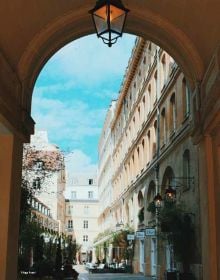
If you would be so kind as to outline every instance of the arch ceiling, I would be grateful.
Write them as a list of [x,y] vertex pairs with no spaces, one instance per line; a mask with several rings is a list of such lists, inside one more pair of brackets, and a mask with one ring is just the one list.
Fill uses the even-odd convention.
[[[24,108],[30,112],[32,90],[36,79],[40,71],[45,63],[56,51],[67,43],[79,37],[93,33],[94,31],[91,19],[88,12],[95,4],[95,0],[68,0],[64,1],[58,0],[50,0],[44,1],[34,0],[30,1],[22,0],[0,1],[0,51],[22,85],[23,91],[22,103]],[[201,80],[214,52],[218,47],[220,39],[220,19],[219,15],[220,7],[220,1],[214,0],[191,1],[183,0],[170,0],[162,1],[148,0],[144,1],[124,0],[123,4],[131,10],[126,27],[126,32],[142,36],[146,39],[152,40],[170,53],[182,68],[192,85]]]

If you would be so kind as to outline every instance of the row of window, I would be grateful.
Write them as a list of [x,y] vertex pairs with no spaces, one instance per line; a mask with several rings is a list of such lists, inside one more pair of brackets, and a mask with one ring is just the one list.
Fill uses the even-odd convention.
[[[157,53],[159,53],[159,49],[153,44],[153,52],[154,54],[149,61],[149,58],[147,61],[147,66],[146,68],[146,51],[143,52],[142,57],[144,57],[145,59],[141,59],[137,68],[138,70],[136,74],[133,79],[133,82],[130,84],[128,92],[124,98],[123,107],[120,115],[117,120],[117,124],[115,126],[114,142],[117,143],[120,138],[122,134],[127,121],[130,117],[132,113],[133,109],[136,105],[136,101],[138,97],[142,91],[143,85],[143,81],[148,77],[149,81],[144,91],[143,97],[142,104],[145,108],[146,114],[147,115],[152,111],[155,102],[160,96],[166,82],[171,71],[171,67],[174,63],[173,59],[169,55],[163,51],[160,58],[160,62],[157,65],[157,59],[155,55]],[[151,47],[151,43],[147,42],[145,47],[150,48],[147,52],[151,52]],[[130,130],[134,130],[132,128],[133,125],[131,124]],[[135,122],[135,116],[132,121]],[[152,63],[152,58],[153,60],[156,63]],[[140,113],[141,108],[139,108]]]
[[[157,148],[158,143],[161,149],[168,141],[168,136],[171,137],[175,132],[177,128],[177,120],[176,97],[174,92],[170,99],[170,105],[165,109],[165,106],[161,111],[160,124],[159,131],[160,139],[157,139],[157,120],[153,121],[153,126],[149,128],[146,134],[142,138],[137,145],[124,167],[124,171],[120,172],[114,183],[117,192],[116,197],[122,190],[118,186],[122,185],[123,180],[125,185],[128,185],[153,158],[156,154]],[[185,78],[182,81],[182,103],[185,102],[184,118],[188,116],[189,112],[189,91],[186,85]],[[128,149],[123,146],[120,150],[120,146],[117,152],[120,152],[120,155],[117,159],[117,153],[113,159],[115,167],[115,174],[123,160],[124,155]],[[166,111],[167,108],[169,109],[167,114]]]
[[41,216],[41,215],[35,212],[34,214],[32,211],[31,216],[32,220],[36,222],[40,225],[48,229],[56,230],[57,231],[59,227],[58,222],[52,219],[45,218],[45,216]]
[[[67,225],[68,229],[73,229],[73,220],[68,220]],[[88,229],[88,220],[84,220],[83,223],[83,228]]]
[[[163,191],[161,192],[165,191],[166,186],[170,185],[174,187],[174,189],[176,185],[178,185],[182,187],[177,190],[182,192],[190,189],[192,183],[191,179],[192,177],[191,164],[191,160],[192,156],[190,154],[190,149],[185,149],[182,155],[182,174],[179,174],[179,178],[176,182],[174,172],[172,168],[168,167],[164,173],[163,179],[162,182]],[[129,202],[125,203],[125,208],[123,212],[121,208],[116,212],[115,213],[115,220],[117,221],[124,220],[126,224],[127,223],[129,224],[133,222],[134,221],[130,219],[133,217],[135,209],[133,207],[133,197]],[[148,188],[147,196],[146,198],[148,203],[152,202],[156,194],[156,185],[154,181],[151,181]],[[144,207],[144,195],[143,197],[144,189],[143,191],[139,191],[137,199],[138,201],[138,205],[139,209],[143,207]],[[126,214],[123,218],[122,213]]]
[[51,216],[50,211],[50,209],[45,206],[45,205],[34,199],[32,199],[31,202],[31,206],[38,211],[47,216]]
[[83,242],[88,242],[88,235],[83,235]]
[[[92,191],[88,191],[87,196],[87,198],[92,199],[94,198],[94,192]],[[77,192],[76,191],[72,191],[71,194],[71,199],[77,199]]]
[[[83,213],[85,214],[89,214],[89,206],[88,205],[84,205]],[[74,206],[70,205],[68,207],[68,215],[72,215],[73,213],[73,207]]]
[[[170,103],[160,109],[160,137],[159,142],[160,140],[160,147],[167,143],[168,136],[170,136],[176,131],[177,127],[180,123],[182,121],[189,115],[190,107],[190,99],[189,95],[190,93],[188,87],[187,88],[185,77],[182,80],[182,91],[179,96],[178,105],[177,102],[176,94],[174,91],[172,94],[169,102]],[[118,148],[113,158],[114,165],[117,169],[123,160],[125,154],[131,145],[134,140],[138,137],[138,132],[146,119],[144,120],[142,116],[145,111],[143,106],[139,105],[137,108],[138,115],[134,113],[134,116],[131,122],[131,125],[129,125],[127,131],[124,132],[123,141],[124,145],[121,144]],[[151,137],[150,141],[155,144],[153,144],[153,150],[152,155],[154,155],[156,150],[156,140],[157,121],[156,119],[153,125],[152,135],[150,135],[150,127],[147,133],[147,137]],[[177,112],[177,104],[178,108],[182,108],[181,112]],[[177,113],[179,114],[178,119],[177,118]]]

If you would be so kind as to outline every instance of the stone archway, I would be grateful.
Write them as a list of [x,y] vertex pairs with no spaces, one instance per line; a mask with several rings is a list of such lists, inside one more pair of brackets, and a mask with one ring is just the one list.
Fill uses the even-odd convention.
[[175,176],[174,172],[171,166],[167,166],[162,177],[162,185],[161,192],[164,193],[166,188],[168,188],[171,184],[172,186],[172,178],[176,177]]
[[[33,133],[34,123],[30,115],[31,109],[31,100],[34,84],[39,73],[45,63],[56,51],[67,43],[82,36],[93,33],[92,23],[87,11],[94,5],[94,1],[88,0],[83,1],[83,6],[81,0],[55,2],[52,7],[48,1],[30,3],[14,0],[12,5],[10,1],[1,1],[0,6],[2,13],[0,20],[0,33],[1,39],[0,60],[1,64],[0,77],[0,121],[5,127],[4,132],[0,131],[0,143],[4,150],[0,150],[0,161],[2,165],[0,173],[3,186],[0,203],[1,220],[0,247],[2,253],[0,257],[0,279],[16,279],[16,255],[18,228],[19,196],[22,150],[22,142],[29,140],[29,135]],[[220,20],[219,15],[220,3],[216,1],[202,1],[198,2],[176,1],[169,0],[165,2],[125,0],[124,4],[131,10],[127,24],[126,32],[141,36],[154,42],[162,47],[178,62],[186,76],[193,90],[194,128],[192,133],[200,151],[200,172],[203,176],[200,187],[202,216],[204,221],[202,227],[203,249],[204,279],[218,280],[220,273],[220,238],[218,233],[220,226],[219,192],[217,171],[219,170],[219,140],[220,112],[219,98],[220,84],[219,80],[220,70],[220,50],[219,46],[220,36]]]
[[[87,14],[83,12],[82,16],[75,17],[74,13],[70,13],[51,23],[38,33],[31,41],[19,60],[18,69],[19,78],[24,85],[23,98],[23,105],[29,113],[30,113],[32,92],[36,80],[42,68],[49,58],[57,51],[66,44],[81,37],[94,33],[94,29],[91,23],[91,20]],[[204,66],[200,56],[192,41],[184,33],[158,14],[148,11],[143,16],[141,13],[133,12],[129,18],[125,31],[127,32],[144,38],[150,40],[160,46],[170,54],[180,66],[186,77],[191,88],[194,89],[199,81],[200,82],[204,73]]]

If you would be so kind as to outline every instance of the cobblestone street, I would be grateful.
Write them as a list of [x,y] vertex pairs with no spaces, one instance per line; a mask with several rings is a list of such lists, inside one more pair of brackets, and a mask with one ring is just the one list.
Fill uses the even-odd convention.
[[73,268],[76,270],[80,273],[79,278],[79,280],[94,280],[98,279],[109,280],[119,280],[123,279],[130,280],[153,280],[154,278],[149,277],[145,277],[142,275],[127,274],[121,273],[100,273],[89,274],[84,268],[84,266],[80,265],[78,265]]

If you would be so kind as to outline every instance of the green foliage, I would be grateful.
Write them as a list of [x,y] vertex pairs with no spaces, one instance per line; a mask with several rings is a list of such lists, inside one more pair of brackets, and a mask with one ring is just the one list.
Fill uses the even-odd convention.
[[151,214],[156,214],[156,210],[155,203],[153,200],[152,202],[150,202],[147,208],[147,211],[153,213]]
[[30,220],[31,216],[31,207],[30,203],[29,203],[32,197],[32,193],[30,191],[26,186],[26,182],[24,182],[22,183],[21,194],[20,211],[20,229],[21,231]]
[[50,243],[45,245],[42,233],[47,233],[51,238],[54,234],[53,230],[49,232],[38,224],[32,216],[32,210],[31,201],[35,194],[41,190],[42,184],[46,178],[48,179],[53,173],[61,170],[62,156],[59,150],[51,152],[37,151],[33,145],[27,144],[24,145],[23,156],[22,181],[21,190],[20,216],[19,241],[19,259],[18,257],[19,270],[28,270],[30,267],[30,263],[31,255],[33,255],[35,265],[40,269],[40,266],[44,264],[46,258],[50,264],[55,263],[56,249],[51,239]]
[[44,240],[42,236],[37,235],[35,239],[34,250],[34,261],[35,263],[40,262],[43,260],[44,244]]
[[182,216],[183,212],[182,207],[173,202],[164,201],[164,206],[161,210],[160,208],[160,213],[159,218],[161,226],[161,231],[164,232],[176,232],[180,228],[182,220]]
[[190,262],[194,254],[195,244],[195,233],[194,228],[191,221],[190,215],[184,212],[183,207],[173,202],[165,202],[164,207],[160,211],[159,219],[161,226],[161,232],[166,235],[168,242],[174,246],[174,252],[176,260],[182,262],[184,267],[188,270]]
[[69,263],[70,263],[74,262],[72,261],[76,259],[76,254],[79,249],[79,247],[78,249],[79,245],[77,245],[75,241],[73,243],[72,239],[68,239],[67,242],[67,246],[65,250],[65,255],[66,261],[67,259]]
[[[104,259],[106,259],[107,255],[107,249],[110,243],[111,245],[112,243],[114,249],[120,248],[120,258],[123,259],[127,259],[131,260],[133,257],[134,250],[133,246],[130,246],[129,242],[127,239],[127,234],[130,234],[134,232],[135,231],[131,228],[128,227],[124,229],[117,232],[112,232],[109,235],[110,231],[108,231],[109,239],[100,244],[95,247],[95,252],[97,260],[98,259],[100,259],[100,253],[101,251],[104,252]],[[99,235],[99,237],[102,236],[103,234],[102,232],[102,235]]]
[[59,236],[58,240],[56,254],[55,267],[57,272],[59,272],[61,270],[62,264],[62,258],[61,243],[61,239]]
[[94,242],[94,243],[111,234],[112,232],[112,231],[108,229],[106,230],[105,231],[100,233],[95,237]]

